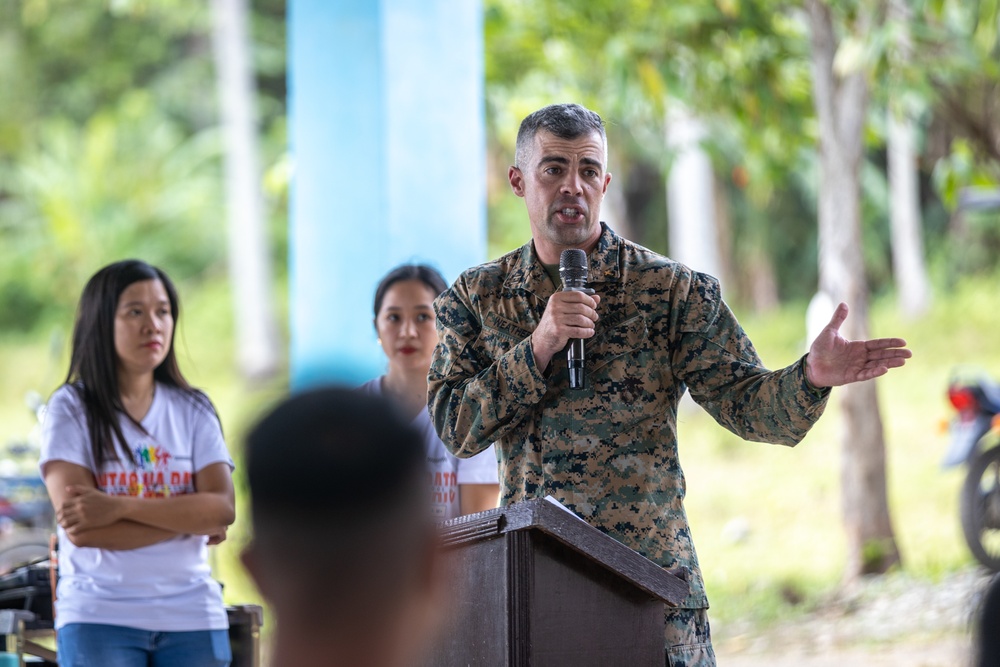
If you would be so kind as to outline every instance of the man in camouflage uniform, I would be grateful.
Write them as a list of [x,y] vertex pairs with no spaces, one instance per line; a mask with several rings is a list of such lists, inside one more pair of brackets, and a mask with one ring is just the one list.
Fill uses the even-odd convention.
[[[903,363],[909,352],[901,339],[848,342],[837,333],[848,312],[842,303],[807,355],[784,370],[768,371],[721,296],[718,281],[621,238],[599,220],[600,205],[612,176],[606,172],[606,138],[600,116],[577,105],[554,105],[535,112],[522,121],[509,181],[515,194],[525,199],[533,241],[493,262],[467,270],[435,303],[439,338],[429,376],[429,409],[443,442],[460,457],[472,455],[497,442],[504,505],[550,494],[592,525],[666,568],[687,567],[691,593],[677,609],[667,609],[667,665],[690,667],[715,665],[706,611],[708,603],[683,505],[685,483],[678,457],[676,430],[677,405],[685,389],[722,425],[745,439],[795,445],[822,414],[831,386],[873,378]],[[562,249],[579,248],[588,253],[590,293],[559,290],[558,262]],[[564,348],[570,338],[586,338],[586,387],[580,391],[569,389]]]

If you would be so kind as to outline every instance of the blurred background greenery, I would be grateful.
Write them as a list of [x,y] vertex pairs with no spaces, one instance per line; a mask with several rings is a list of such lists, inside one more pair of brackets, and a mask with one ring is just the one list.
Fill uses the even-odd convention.
[[[107,262],[134,255],[162,267],[178,282],[183,308],[178,339],[183,370],[217,402],[237,463],[243,432],[287,387],[284,373],[248,381],[236,368],[226,255],[222,160],[208,4],[181,0],[1,0],[0,5],[0,444],[30,437],[34,424],[24,396],[51,393],[65,376],[74,306],[87,277]],[[485,15],[490,257],[525,243],[530,234],[522,204],[505,185],[519,119],[544,103],[579,100],[609,120],[610,162],[630,238],[669,255],[665,178],[674,155],[664,148],[664,118],[679,103],[698,112],[711,129],[704,147],[711,156],[726,243],[724,292],[770,366],[794,362],[805,346],[804,312],[817,284],[817,125],[811,99],[808,33],[798,3],[728,0],[657,3],[646,0],[484,0]],[[957,525],[958,473],[937,468],[947,440],[938,423],[948,415],[943,395],[950,367],[973,362],[1000,376],[999,212],[957,213],[960,189],[1000,184],[1000,74],[997,67],[1000,2],[913,0],[907,22],[884,20],[859,47],[872,89],[862,181],[865,261],[873,300],[872,333],[906,336],[917,357],[905,370],[879,381],[889,455],[890,502],[905,569],[932,578],[971,564]],[[802,601],[837,586],[844,548],[839,531],[837,419],[829,414],[796,451],[739,442],[693,409],[680,425],[692,523],[717,619],[756,615],[763,622],[800,609]],[[251,0],[250,7],[263,183],[274,274],[273,298],[280,322],[287,322],[287,196],[292,163],[286,148],[285,0]],[[922,234],[934,300],[922,320],[904,319],[896,310],[889,227],[885,111],[889,101],[903,101],[917,126]],[[230,603],[258,600],[235,559],[247,536],[243,511],[214,561]],[[837,19],[848,26],[858,12],[882,2],[837,2]],[[904,60],[891,57],[899,34],[909,33],[918,47]],[[241,509],[245,509],[242,477],[237,476]]]

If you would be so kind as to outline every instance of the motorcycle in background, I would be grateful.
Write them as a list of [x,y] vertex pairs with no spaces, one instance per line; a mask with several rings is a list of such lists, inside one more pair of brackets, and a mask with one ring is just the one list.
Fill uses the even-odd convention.
[[949,424],[950,446],[941,465],[951,467],[966,464],[967,471],[960,498],[960,516],[964,537],[974,557],[993,572],[1000,572],[1000,385],[984,372],[977,369],[960,369],[952,373],[947,392],[948,398],[956,412]]
[[38,470],[39,450],[39,428],[44,415],[45,406],[41,396],[30,392],[26,397],[26,405],[33,413],[36,423],[30,435],[24,439],[6,443],[0,455],[0,574],[25,563],[49,557],[49,538],[55,528],[54,512],[45,487]]

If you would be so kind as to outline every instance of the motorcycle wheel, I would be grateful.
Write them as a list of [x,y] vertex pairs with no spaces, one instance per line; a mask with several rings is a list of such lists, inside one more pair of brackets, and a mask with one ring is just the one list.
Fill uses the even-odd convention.
[[1000,445],[987,450],[975,457],[971,463],[962,490],[960,508],[963,532],[969,548],[976,559],[993,572],[1000,572]]

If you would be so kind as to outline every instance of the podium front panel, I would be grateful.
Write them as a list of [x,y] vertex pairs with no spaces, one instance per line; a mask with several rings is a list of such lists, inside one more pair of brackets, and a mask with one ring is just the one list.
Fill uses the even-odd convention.
[[550,537],[538,532],[526,533],[532,544],[533,573],[531,579],[534,591],[530,598],[530,609],[525,611],[530,619],[529,660],[530,667],[602,667],[618,665],[661,667],[664,663],[664,603],[633,587],[623,586],[620,578]]
[[450,586],[448,618],[428,660],[423,663],[427,667],[602,667],[618,665],[661,667],[664,663],[664,604],[584,554],[536,529],[497,532],[464,541],[446,553]]
[[507,603],[508,599],[507,557],[508,549],[507,540],[498,535],[495,539],[474,542],[448,552],[446,562],[449,584],[447,617],[433,653],[425,663],[426,667],[446,667],[452,665],[466,667],[495,667],[507,665],[508,629]]

